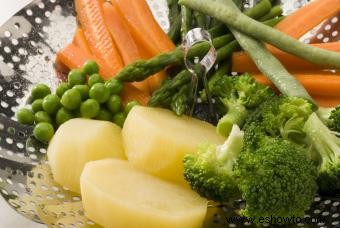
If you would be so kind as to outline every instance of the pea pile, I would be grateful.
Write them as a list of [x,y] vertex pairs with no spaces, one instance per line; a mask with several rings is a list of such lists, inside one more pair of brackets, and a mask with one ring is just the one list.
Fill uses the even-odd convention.
[[137,101],[131,101],[124,107],[120,96],[119,95],[123,89],[123,83],[113,78],[106,81],[100,76],[98,64],[95,61],[89,60],[83,64],[82,69],[74,69],[69,72],[67,82],[63,82],[59,85],[54,95],[48,86],[44,84],[39,84],[34,87],[31,92],[31,108],[22,108],[16,114],[17,119],[21,124],[30,125],[35,125],[33,134],[37,140],[46,143],[52,138],[56,129],[65,122],[73,118],[86,118],[107,121],[111,121],[122,127],[124,123],[126,116],[133,106],[139,105]]

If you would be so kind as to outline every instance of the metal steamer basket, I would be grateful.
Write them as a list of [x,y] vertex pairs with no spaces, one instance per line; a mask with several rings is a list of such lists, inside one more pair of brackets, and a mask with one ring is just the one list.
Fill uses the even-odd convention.
[[[15,112],[21,107],[26,106],[30,90],[35,83],[46,83],[54,89],[60,80],[54,65],[55,56],[56,52],[70,42],[74,33],[77,24],[75,14],[73,0],[36,0],[21,10],[0,27],[0,192],[3,198],[20,214],[38,223],[48,223],[47,225],[57,227],[99,227],[84,216],[80,197],[54,182],[46,158],[46,146],[36,141],[32,136],[32,128],[21,125],[16,121]],[[313,224],[305,224],[301,223],[293,226],[310,227],[340,227],[340,197],[331,199],[316,196],[312,208],[306,213],[305,217],[322,217],[323,220]],[[236,216],[235,211],[241,207],[243,202],[239,201],[231,205],[211,206],[204,227],[231,227],[254,226],[250,223],[245,221],[244,223],[227,221],[227,217]],[[317,39],[321,42],[339,41],[339,17],[335,16],[316,28],[310,33],[303,37],[302,41],[307,43],[312,39]],[[164,30],[169,29],[168,10],[165,0],[148,0],[154,15]],[[286,15],[308,2],[307,0],[282,0]],[[249,0],[244,7],[248,7],[256,2],[253,0]]]

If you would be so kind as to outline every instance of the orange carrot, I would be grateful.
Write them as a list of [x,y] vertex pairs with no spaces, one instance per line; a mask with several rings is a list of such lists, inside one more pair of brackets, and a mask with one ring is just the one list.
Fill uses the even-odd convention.
[[[332,97],[336,97],[340,98],[340,76],[338,75],[326,74],[322,75],[314,74],[294,74],[294,75],[298,81],[302,84],[311,95],[324,96]],[[264,76],[262,75],[254,75],[255,78],[259,83],[274,87],[274,86],[271,81]]]
[[340,105],[340,97],[336,97],[320,96],[313,96],[313,98],[320,107],[331,108],[331,107],[335,107]]
[[76,31],[72,42],[78,47],[83,50],[86,54],[92,54],[90,49],[88,45],[88,43],[86,39],[82,29],[80,28],[79,27]]
[[[111,34],[111,35],[114,40],[121,55],[125,65],[127,65],[141,58],[138,48],[130,32],[129,32],[127,24],[123,18],[115,3],[104,2],[103,7],[104,17],[106,25]],[[149,87],[147,81],[143,81],[141,82],[137,82],[133,83],[137,88],[150,95]]]
[[77,14],[77,17],[82,27],[90,48],[94,56],[102,60],[115,71],[111,73],[116,74],[123,66],[122,60],[116,47],[105,24],[101,2],[103,1],[95,0],[75,0],[75,6]]
[[[80,68],[86,61],[90,59],[95,60],[99,64],[100,68],[100,74],[106,79],[111,78],[114,74],[113,70],[103,61],[93,56],[86,53],[78,47],[73,44],[69,44],[63,49],[57,53],[57,61],[63,64],[69,68],[69,69]],[[146,105],[149,99],[149,95],[143,92],[134,86],[130,84],[125,84],[124,89],[122,95],[122,99],[125,101],[136,100],[140,102],[141,104]]]
[[161,28],[155,19],[146,1],[147,0],[135,0],[131,1],[127,4],[126,0],[110,0],[116,3],[122,13],[128,22],[129,27],[136,42],[138,46],[144,47],[148,50],[150,54],[155,55],[161,52],[165,52],[173,50],[175,46],[164,31]]
[[301,8],[296,11],[288,16],[283,20],[275,26],[275,28],[297,39],[305,34],[319,24],[330,17],[337,13],[340,9],[340,0],[315,0]]
[[[288,70],[296,71],[300,70],[304,71],[306,70],[323,69],[323,67],[309,62],[292,55],[284,52],[277,49],[270,48],[270,50],[280,61]],[[235,52],[232,56],[232,71],[239,72],[259,72],[256,66],[248,55],[244,52]],[[329,43],[311,44],[316,47],[337,52],[340,52],[340,42],[333,42]]]

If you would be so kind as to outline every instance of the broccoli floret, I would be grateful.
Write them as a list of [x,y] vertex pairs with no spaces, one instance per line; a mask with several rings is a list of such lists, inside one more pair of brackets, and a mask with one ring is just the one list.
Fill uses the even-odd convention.
[[318,109],[317,114],[322,121],[333,131],[337,133],[339,136],[340,132],[340,106],[333,108],[319,108],[319,111]]
[[314,112],[309,118],[305,124],[304,129],[311,145],[315,148],[320,155],[320,163],[318,183],[319,187],[319,192],[322,194],[333,195],[340,192],[340,139],[335,136],[331,131],[319,118]]
[[208,199],[221,202],[226,202],[239,196],[236,180],[233,176],[233,166],[243,146],[243,133],[236,124],[234,125],[230,134],[230,135],[224,144],[220,146],[212,145],[203,145],[197,153],[186,155],[184,159],[184,176],[193,189],[199,193],[202,196]]
[[295,143],[279,138],[272,138],[267,136],[262,141],[260,147],[254,151],[246,151],[242,152],[235,166],[235,175],[239,181],[238,186],[246,203],[246,207],[241,212],[242,216],[253,217],[264,217],[269,216],[280,217],[303,216],[305,210],[309,209],[317,189],[315,168],[306,154],[305,149]]
[[222,77],[215,81],[214,85],[212,89],[212,93],[214,96],[219,98],[221,104],[226,111],[225,117],[221,118],[217,126],[218,133],[222,135],[227,137],[229,134],[233,125],[236,124],[242,127],[245,120],[248,115],[249,111],[257,107],[266,100],[271,98],[274,96],[274,92],[268,87],[263,85],[256,82],[254,78],[247,74],[236,77]]

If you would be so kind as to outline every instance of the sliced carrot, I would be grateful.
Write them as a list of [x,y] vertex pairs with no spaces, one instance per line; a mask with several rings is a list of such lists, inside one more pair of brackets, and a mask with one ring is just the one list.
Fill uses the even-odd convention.
[[[103,61],[93,56],[86,53],[78,47],[73,44],[69,44],[63,49],[57,53],[57,61],[68,67],[69,69],[80,68],[86,61],[90,59],[95,60],[99,64],[100,68],[100,73],[104,79],[110,79],[114,74],[113,70]],[[137,88],[133,85],[129,84],[125,84],[123,93],[122,94],[122,99],[125,101],[136,100],[140,102],[141,104],[146,105],[149,99],[149,95],[143,92]]]
[[[275,49],[270,48],[270,50],[281,62],[288,70],[294,71],[303,70],[301,71],[319,69],[323,69],[323,67],[309,62],[292,55],[279,50],[275,48]],[[235,52],[232,56],[232,70],[236,72],[259,72],[259,71],[254,63],[248,55],[244,52]],[[340,42],[332,42],[329,43],[312,44],[313,46],[337,52],[340,52]]]
[[[138,48],[131,34],[128,29],[128,26],[120,12],[114,2],[113,3],[105,2],[103,6],[104,17],[106,25],[111,34],[111,35],[114,40],[121,55],[125,65],[127,65],[141,58]],[[146,93],[150,94],[149,87],[147,81],[140,82],[136,82],[132,84],[136,86],[136,87]]]
[[340,97],[336,97],[320,96],[313,96],[313,98],[320,107],[331,108],[331,107],[335,107],[340,105]]
[[121,12],[124,16],[128,22],[129,27],[136,42],[138,46],[144,47],[153,55],[159,54],[161,52],[165,52],[173,50],[175,46],[164,31],[161,28],[155,19],[146,1],[147,0],[135,0],[131,1],[127,4],[126,0],[111,0],[112,2],[116,2]]
[[82,29],[80,28],[79,27],[76,31],[72,42],[81,49],[88,54],[92,54],[87,41],[84,34]]
[[304,6],[288,16],[283,20],[275,26],[275,28],[297,39],[305,34],[319,24],[325,20],[336,14],[340,9],[340,0],[315,0]]
[[[340,76],[338,75],[327,74],[323,75],[309,74],[294,74],[294,75],[298,81],[302,84],[311,95],[323,96],[334,97],[339,97],[340,99]],[[263,75],[254,75],[255,78],[259,83],[274,87],[273,83]]]
[[123,63],[116,47],[105,24],[104,18],[101,5],[102,1],[96,0],[75,0],[75,6],[77,14],[77,17],[82,27],[90,48],[94,56],[102,60],[115,71],[111,73],[115,74],[123,67]]

